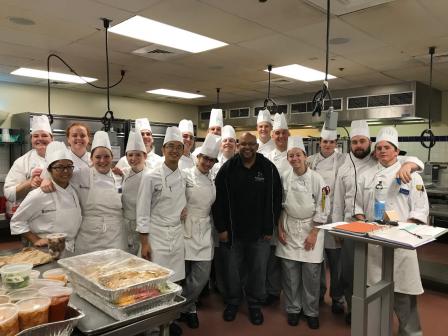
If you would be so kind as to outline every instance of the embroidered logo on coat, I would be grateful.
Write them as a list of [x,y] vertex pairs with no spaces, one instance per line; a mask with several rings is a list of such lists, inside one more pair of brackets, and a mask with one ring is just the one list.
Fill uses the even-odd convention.
[[255,182],[264,182],[265,179],[262,173],[263,172],[257,172],[257,174],[254,178]]

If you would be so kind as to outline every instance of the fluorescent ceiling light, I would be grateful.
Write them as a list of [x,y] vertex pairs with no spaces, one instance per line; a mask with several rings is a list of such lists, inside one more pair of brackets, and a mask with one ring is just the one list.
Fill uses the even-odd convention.
[[156,21],[140,16],[136,16],[116,25],[109,29],[110,32],[149,42],[187,51],[193,53],[197,53],[221,47],[228,45],[226,43],[178,28],[173,26]]
[[185,92],[173,90],[165,89],[157,89],[153,90],[150,90],[145,92],[149,93],[167,96],[174,97],[189,99],[199,98],[201,97],[205,97],[204,95],[196,94]]
[[[306,82],[310,82],[314,81],[323,80],[325,79],[325,73],[320,71],[303,66],[296,64],[289,65],[280,67],[272,68],[272,73],[282,76],[287,77]],[[328,79],[333,79],[337,77],[328,74]],[[267,72],[269,70],[263,70]]]
[[33,69],[27,68],[20,68],[10,73],[16,75],[28,77],[40,78],[44,79],[48,79],[48,76],[52,80],[81,84],[85,84],[85,82],[92,82],[98,80],[95,78],[83,77],[79,78],[78,76],[74,75],[67,74],[55,72],[49,72],[42,70]]

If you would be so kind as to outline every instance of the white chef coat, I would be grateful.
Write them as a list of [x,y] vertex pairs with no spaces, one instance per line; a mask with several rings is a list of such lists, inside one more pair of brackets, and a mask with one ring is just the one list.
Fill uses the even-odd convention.
[[72,183],[78,195],[82,210],[83,220],[75,242],[75,253],[80,254],[110,248],[116,248],[126,250],[127,246],[126,239],[126,235],[123,223],[123,218],[121,196],[121,190],[122,178],[113,175],[111,171],[105,174],[100,173],[93,167],[89,168],[83,168],[73,174]]
[[75,168],[74,171],[76,171],[82,168],[90,167],[92,165],[91,158],[90,160],[91,153],[90,152],[86,152],[82,157],[78,157],[75,153],[72,152],[70,148],[69,147],[69,151],[71,159]]
[[276,167],[280,175],[281,176],[291,170],[291,167],[287,159],[287,150],[286,150],[282,152],[277,149],[278,148],[273,148],[275,149],[273,150],[266,155],[264,154],[266,158],[270,160]]
[[[398,185],[396,181],[396,174],[402,165],[398,161],[390,167],[384,167],[379,163],[365,171],[360,177],[358,184],[359,193],[356,198],[355,214],[364,214],[367,220],[374,220],[374,205],[375,187],[381,180],[383,185],[387,190],[387,196],[385,210],[395,210],[398,214],[401,221],[406,221],[411,218],[416,219],[424,223],[427,222],[429,211],[429,205],[427,196],[425,191],[420,188],[424,185],[422,179],[419,174],[413,172],[411,183]],[[405,294],[416,295],[423,293],[416,250],[395,249],[394,258],[394,291]],[[375,245],[369,244],[368,255],[368,284],[371,285],[379,281],[381,277],[381,270],[382,258],[381,247]]]
[[77,234],[82,221],[81,210],[78,197],[74,188],[70,184],[65,189],[54,183],[55,192],[49,193],[45,193],[39,188],[33,190],[27,195],[18,208],[11,220],[10,226],[11,228],[11,234],[16,235],[31,232],[41,237],[45,237],[46,234],[53,233],[66,233],[66,248],[73,253],[74,240]]
[[[164,160],[163,158],[152,151],[148,153],[147,154],[147,159],[145,160],[145,164],[148,169],[153,169],[159,166]],[[127,160],[126,156],[122,156],[115,166],[121,169],[130,168],[130,166]]]
[[[356,179],[359,180],[359,177],[365,170],[377,165],[378,162],[370,155],[362,159],[358,159],[353,154],[346,155],[345,163],[338,169],[335,185],[333,196],[332,218],[332,222],[348,221],[352,221],[355,192],[359,194],[360,190],[355,190],[356,183],[355,178],[355,173],[353,165],[354,162],[356,169]],[[415,157],[399,156],[398,159],[401,163],[408,162],[412,162],[419,166],[420,170],[424,170],[424,165],[422,161]],[[353,161],[351,161],[350,156],[352,157]]]
[[139,246],[139,234],[136,230],[136,208],[138,192],[140,185],[142,177],[148,169],[146,168],[136,174],[132,169],[126,170],[123,178],[122,193],[123,214],[124,218],[127,235],[128,248],[130,253],[137,254]]
[[283,213],[283,227],[285,231],[287,244],[277,243],[276,256],[283,258],[302,262],[319,263],[323,262],[324,240],[324,234],[323,230],[319,230],[316,243],[314,249],[306,251],[304,247],[304,243],[310,232],[315,227],[313,222],[322,224],[326,222],[329,211],[329,207],[322,202],[322,192],[326,185],[321,176],[317,173],[308,168],[306,172],[300,176],[296,174],[292,170],[282,175],[282,183],[284,192]]
[[46,162],[44,157],[39,156],[36,150],[32,149],[17,159],[16,159],[8,173],[5,180],[4,189],[4,195],[9,202],[21,201],[21,199],[16,199],[16,186],[21,183],[31,178],[33,169],[38,168],[45,169],[46,165]]
[[181,171],[185,169],[194,167],[195,165],[195,159],[194,161],[193,156],[190,152],[189,156],[182,155],[178,163],[178,166]]
[[[344,163],[345,159],[345,154],[335,151],[333,154],[325,158],[321,153],[313,154],[307,158],[307,163],[309,167],[319,173],[323,178],[326,185],[330,188],[330,192],[326,199],[327,206],[330,207],[330,214],[328,217],[328,221],[331,221],[332,209],[332,203],[337,172],[340,166]],[[337,243],[332,235],[327,232],[325,234],[325,248],[333,249],[336,248],[340,248],[340,243]]]
[[186,181],[187,216],[184,222],[185,259],[185,260],[202,261],[212,260],[214,248],[212,229],[213,225],[211,215],[211,207],[215,200],[216,196],[216,188],[211,177],[211,173],[205,174],[201,173],[197,167],[182,170]]
[[186,196],[185,194],[186,184],[181,172],[178,168],[174,172],[164,164],[152,170],[147,171],[142,178],[138,194],[137,203],[137,231],[141,233],[149,233],[148,239],[152,250],[151,255],[154,262],[175,271],[172,281],[178,281],[185,278],[185,253],[184,249],[183,228],[180,218],[181,213],[186,205]]
[[274,140],[271,138],[268,142],[264,143],[263,143],[258,139],[257,138],[257,142],[259,146],[257,152],[264,155],[265,157],[276,148]]

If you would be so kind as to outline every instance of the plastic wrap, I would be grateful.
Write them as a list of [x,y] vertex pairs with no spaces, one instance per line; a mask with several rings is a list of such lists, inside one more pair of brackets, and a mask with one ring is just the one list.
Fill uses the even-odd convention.
[[[173,271],[118,249],[107,249],[109,250],[99,251],[59,260],[58,263],[68,271],[68,275],[71,282],[82,286],[99,296],[112,303],[120,302],[128,297],[137,296],[143,291],[153,288],[169,279],[174,273]],[[144,278],[149,274],[152,278]]]

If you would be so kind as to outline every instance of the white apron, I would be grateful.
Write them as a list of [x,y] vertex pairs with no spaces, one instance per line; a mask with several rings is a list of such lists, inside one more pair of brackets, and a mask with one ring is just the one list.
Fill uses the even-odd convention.
[[54,233],[66,233],[65,250],[61,257],[66,257],[71,255],[74,253],[75,239],[81,225],[82,220],[81,209],[79,205],[79,201],[76,193],[72,193],[75,198],[75,207],[70,209],[62,208],[56,193],[55,191],[54,193],[50,193],[55,204],[55,210],[43,212],[40,218],[46,218],[45,222],[48,223],[48,227],[45,228],[43,233],[42,228],[34,227],[32,222],[30,226],[30,231],[36,234],[41,238],[46,238],[47,234]]
[[149,241],[151,248],[151,253],[152,261],[175,271],[174,275],[170,280],[174,282],[185,278],[185,257],[183,231],[179,214],[186,204],[185,189],[185,183],[183,182],[177,186],[168,186],[166,180],[163,165],[158,168],[160,172],[162,181],[162,188],[160,193],[158,205],[151,210],[149,232]]
[[[394,291],[405,294],[418,295],[423,293],[418,261],[416,250],[408,250],[399,248],[394,250]],[[367,179],[364,188],[363,193],[368,193],[372,196],[367,198],[368,204],[365,218],[374,219],[374,208],[373,203],[375,186],[377,185],[379,180],[382,180],[384,186],[387,190],[386,210],[393,210],[398,211],[402,220],[406,220],[408,215],[399,210],[404,208],[399,206],[398,202],[402,202],[407,203],[408,200],[401,198],[399,192],[400,186],[395,181],[396,174],[401,165],[396,163],[392,166],[380,171],[372,178]],[[369,286],[381,280],[382,250],[380,246],[369,244],[368,249],[368,272],[367,277]],[[407,185],[402,185],[403,188]]]
[[304,247],[304,243],[310,232],[314,227],[313,222],[313,218],[315,211],[315,202],[311,195],[313,193],[311,184],[310,187],[300,183],[292,184],[292,178],[293,174],[292,170],[288,176],[287,185],[287,192],[284,204],[284,217],[283,226],[285,230],[287,244],[284,245],[279,242],[276,249],[276,256],[283,258],[302,262],[317,263],[323,262],[324,240],[324,231],[319,229],[315,246],[312,250],[306,251]]
[[187,202],[187,217],[184,223],[185,259],[185,260],[204,261],[213,260],[213,255],[214,247],[212,229],[213,224],[210,213],[212,205],[216,197],[216,189],[214,184],[207,175],[202,174],[195,167],[192,173],[192,184],[188,182],[186,190]]
[[127,247],[123,222],[121,195],[116,188],[105,188],[94,185],[93,176],[93,167],[89,172],[89,187],[83,186],[79,188],[89,188],[85,202],[83,202],[83,220],[77,237],[75,243],[75,253],[79,255],[90,252],[107,249],[114,248],[125,250]]
[[[329,201],[333,199],[336,176],[338,167],[338,161],[337,154],[335,151],[331,156],[321,161],[316,163],[316,159],[318,158],[319,154],[317,154],[311,165],[311,168],[320,174],[329,188],[330,188],[330,194],[326,196],[327,198],[326,200],[327,204],[326,206],[330,205]],[[325,235],[325,248],[332,249],[339,248],[341,247],[340,243],[337,243],[333,235],[325,231],[324,237]],[[328,222],[331,222],[332,210],[331,211],[328,217]],[[320,168],[324,168],[318,170],[316,169],[319,164],[321,164]],[[328,162],[324,162],[327,160],[332,160],[332,163]],[[332,209],[332,204],[330,208]]]

